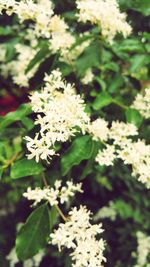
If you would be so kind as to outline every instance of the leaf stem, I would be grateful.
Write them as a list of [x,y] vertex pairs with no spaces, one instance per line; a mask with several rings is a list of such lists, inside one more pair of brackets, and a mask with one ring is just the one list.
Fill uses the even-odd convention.
[[7,160],[6,161],[6,166],[5,164],[4,168],[8,168],[11,164],[12,166],[12,163],[16,160],[18,156],[22,154],[21,152],[16,152],[18,153],[15,153],[13,157],[11,159]]
[[60,209],[58,205],[55,205],[55,207],[62,218],[66,223],[68,221],[67,217],[63,214],[62,210]]

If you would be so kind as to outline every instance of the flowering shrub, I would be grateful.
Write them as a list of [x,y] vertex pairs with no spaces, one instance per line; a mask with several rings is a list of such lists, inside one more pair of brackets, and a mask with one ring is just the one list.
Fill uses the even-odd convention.
[[0,226],[2,230],[0,234],[0,266],[50,267],[150,267],[149,205],[150,189],[150,146],[149,142],[150,98],[149,63],[150,41],[149,29],[150,2],[146,0],[73,0],[60,1],[44,0],[0,0],[0,51],[1,55],[0,74],[1,90],[0,111],[0,191],[1,197]]

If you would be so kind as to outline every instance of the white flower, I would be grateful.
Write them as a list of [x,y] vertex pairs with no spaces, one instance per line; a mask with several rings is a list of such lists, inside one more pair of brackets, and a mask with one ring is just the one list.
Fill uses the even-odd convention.
[[86,85],[87,84],[91,82],[92,82],[93,78],[94,78],[94,74],[93,74],[91,69],[88,69],[85,74],[85,75],[81,80],[82,83]]
[[[85,107],[84,102],[79,95],[75,94],[75,89],[72,85],[67,83],[62,80],[61,74],[58,70],[54,70],[50,76],[46,76],[45,79],[46,83],[45,88],[40,91],[42,92],[34,92],[31,96],[31,103],[33,111],[43,114],[37,116],[36,124],[40,124],[40,132],[36,135],[34,139],[26,137],[27,141],[30,141],[27,143],[27,147],[31,154],[32,155],[28,155],[28,158],[36,157],[36,161],[39,161],[39,158],[48,160],[47,159],[55,154],[54,151],[54,145],[56,141],[61,142],[65,142],[80,129],[84,135],[86,129],[86,125],[89,123],[89,119],[88,115],[84,111]],[[78,129],[75,127],[78,126]]]
[[138,245],[136,254],[137,260],[137,264],[133,267],[143,267],[148,265],[144,265],[148,263],[147,260],[147,258],[150,252],[150,236],[148,236],[145,234],[139,231],[138,233],[137,231],[137,239]]
[[64,186],[61,188],[60,195],[60,203],[62,204],[68,201],[70,199],[68,198],[74,196],[75,192],[81,192],[82,194],[83,190],[81,188],[81,183],[79,183],[75,185],[74,185],[72,181],[67,181],[66,185],[68,186]]
[[39,65],[39,63],[34,66],[34,68],[27,73],[25,73],[25,71],[29,63],[34,57],[35,55],[38,51],[35,47],[28,46],[23,44],[17,44],[15,47],[16,51],[18,55],[16,59],[15,59],[10,62],[6,63],[1,66],[2,73],[6,78],[10,73],[12,76],[12,78],[15,84],[26,87],[29,85],[29,81],[31,77],[33,77]]
[[150,188],[150,145],[146,145],[144,140],[138,140],[137,142],[133,142],[129,139],[120,144],[120,151],[118,148],[117,154],[118,152],[118,157],[122,159],[123,160],[125,164],[130,164],[132,167],[132,174],[133,176],[137,176],[139,181],[145,184],[146,184],[147,188]]
[[5,62],[6,58],[6,50],[7,52],[5,45],[4,44],[0,44],[0,62],[3,62],[1,63]]
[[[43,249],[42,251],[41,251],[32,258],[25,261],[23,261],[23,267],[38,267],[43,258],[45,253]],[[14,247],[7,256],[6,258],[9,262],[9,267],[13,267],[16,266],[17,263],[19,263],[19,260],[16,253],[16,248]]]
[[65,247],[74,251],[70,255],[73,262],[72,266],[77,267],[102,267],[102,262],[106,260],[103,255],[104,247],[104,242],[102,238],[100,240],[96,240],[97,234],[103,233],[102,224],[91,225],[90,220],[91,212],[87,210],[87,208],[81,205],[79,211],[75,206],[69,213],[69,220],[65,223],[59,224],[59,228],[50,235],[51,239],[51,244],[58,245],[59,250]]
[[18,263],[18,258],[16,252],[16,248],[15,247],[13,248],[12,249],[9,253],[6,258],[9,262],[10,265],[8,266],[13,267]]
[[115,148],[113,145],[109,145],[107,144],[105,149],[104,149],[101,151],[100,149],[97,155],[95,160],[101,165],[104,165],[109,166],[113,165],[113,161],[114,161],[116,157]]
[[[58,50],[62,50],[62,53],[66,53],[75,41],[75,39],[73,35],[68,31],[68,26],[63,19],[61,19],[58,15],[54,15],[52,1],[46,0],[40,0],[36,2],[32,0],[23,0],[19,2],[14,0],[14,1],[8,0],[10,1],[4,1],[2,0],[0,4],[0,11],[5,10],[8,15],[10,15],[14,13],[17,14],[21,22],[21,23],[27,20],[29,20],[33,22],[34,32],[37,37],[43,37],[50,40],[50,47],[54,53],[58,51]],[[7,2],[9,3],[4,3]]]
[[[60,60],[65,62],[74,66],[75,62],[75,61],[81,54],[84,50],[84,49],[90,45],[91,41],[90,39],[86,40],[85,40],[79,45],[75,45],[75,42],[77,40],[74,40],[74,44],[75,46],[72,48],[70,45],[71,49],[70,48],[68,52],[68,49],[65,49],[61,50],[61,55]],[[88,34],[90,33],[88,32],[83,33],[85,34],[80,34],[80,37],[84,37]]]
[[61,19],[58,15],[54,15],[51,19],[49,25],[49,30],[51,34],[50,47],[54,53],[60,50],[62,54],[66,52],[65,51],[69,52],[68,50],[72,45],[75,41],[75,39],[74,37],[68,30],[69,27],[68,26],[63,19]]
[[27,155],[28,159],[30,159],[35,158],[36,162],[39,162],[39,159],[46,160],[48,163],[52,156],[56,154],[54,149],[50,148],[49,143],[47,145],[47,140],[44,138],[39,139],[39,135],[37,133],[34,139],[33,139],[27,136],[24,138],[28,141],[27,143],[27,147],[30,153],[30,154]]
[[79,14],[77,15],[79,19],[80,22],[81,20],[84,24],[88,21],[92,23],[92,24],[96,24],[100,26],[101,30],[103,36],[106,37],[109,42],[113,42],[112,41],[117,33],[122,33],[124,37],[127,37],[131,32],[131,27],[126,21],[126,17],[125,13],[120,13],[118,2],[115,0],[76,0],[77,8],[79,10]]
[[137,94],[137,95],[131,107],[136,109],[140,112],[143,117],[147,119],[150,118],[150,89],[148,88],[146,88],[144,92],[144,95],[140,94]]
[[23,196],[29,200],[34,200],[34,204],[33,204],[34,206],[41,202],[43,200],[48,200],[51,205],[51,206],[59,204],[58,203],[57,199],[59,192],[59,191],[52,188],[51,189],[47,188],[41,189],[42,188],[37,188],[33,190],[29,187],[27,190],[27,192],[23,193]]
[[92,135],[94,140],[98,141],[99,140],[103,141],[107,141],[108,137],[109,137],[109,133],[108,122],[101,118],[99,118],[89,124],[87,128],[87,131]]
[[[146,145],[144,140],[133,141],[129,137],[138,135],[137,127],[133,124],[116,121],[113,121],[110,128],[107,127],[107,122],[101,119],[98,119],[91,124],[87,126],[87,131],[93,135],[93,139],[98,140],[99,139],[105,143],[106,148],[102,150],[99,150],[95,160],[101,165],[105,165],[108,166],[113,165],[114,159],[122,159],[125,164],[131,165],[132,169],[132,175],[137,177],[139,181],[146,185],[147,188],[150,188],[150,145]],[[106,142],[111,139],[112,145]]]
[[62,204],[68,201],[70,197],[72,197],[74,196],[76,192],[83,192],[81,188],[81,183],[73,184],[73,182],[71,181],[66,183],[66,186],[61,187],[61,181],[57,179],[54,185],[54,188],[51,188],[47,187],[42,189],[40,188],[36,188],[32,190],[30,187],[26,190],[28,191],[23,194],[24,198],[25,197],[29,200],[35,201],[34,202],[34,206],[41,202],[43,200],[45,200],[49,202],[51,206],[57,205],[60,202]]
[[138,134],[137,128],[134,124],[121,122],[117,121],[113,121],[109,132],[109,138],[112,139],[113,139],[115,144],[119,144],[123,142],[125,139],[126,141],[126,137],[131,136],[139,135]]

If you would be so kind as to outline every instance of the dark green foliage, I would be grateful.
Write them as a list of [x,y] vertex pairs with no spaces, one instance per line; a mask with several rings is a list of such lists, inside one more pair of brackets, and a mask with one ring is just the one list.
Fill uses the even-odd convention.
[[82,160],[88,159],[90,158],[92,154],[92,150],[93,144],[92,140],[90,136],[81,136],[83,137],[79,137],[74,140],[71,145],[62,157],[61,160],[61,170],[62,176],[65,176],[73,166],[78,165],[80,164]]
[[[30,104],[23,104],[13,112],[9,112],[4,116],[0,116],[0,198],[0,266],[9,267],[6,257],[14,246],[16,238],[16,249],[20,262],[16,267],[22,265],[22,261],[33,257],[42,249],[46,247],[46,256],[39,267],[71,267],[71,262],[66,252],[60,253],[52,246],[47,245],[50,232],[54,230],[55,225],[61,220],[55,207],[50,207],[45,203],[35,209],[31,212],[28,202],[22,196],[28,187],[45,187],[45,182],[42,178],[44,171],[48,183],[52,186],[56,179],[61,179],[63,183],[72,178],[75,182],[83,181],[84,194],[78,194],[76,198],[67,203],[67,207],[63,206],[65,215],[72,206],[86,205],[95,214],[104,206],[108,206],[111,200],[117,215],[115,220],[106,219],[102,220],[104,231],[103,235],[106,240],[106,253],[107,261],[104,267],[131,267],[137,265],[132,253],[136,251],[137,247],[136,232],[141,231],[150,236],[149,205],[150,193],[148,189],[135,178],[131,176],[131,166],[126,165],[120,160],[116,160],[114,166],[100,166],[94,161],[99,149],[104,145],[92,140],[91,136],[79,132],[73,138],[62,144],[56,144],[58,156],[54,157],[50,164],[44,161],[37,163],[33,160],[28,160],[26,156],[28,153],[24,139],[26,135],[32,138],[39,129],[39,125],[34,126],[36,115],[32,112]],[[55,6],[55,12],[65,19],[76,38],[76,43],[71,47],[71,51],[77,46],[81,45],[86,40],[90,40],[90,43],[71,65],[60,60],[60,52],[56,54],[51,52],[49,41],[39,37],[37,46],[39,50],[27,66],[25,72],[27,76],[33,68],[39,65],[38,69],[30,81],[28,88],[20,87],[15,84],[10,75],[6,78],[0,73],[0,98],[10,95],[16,98],[18,104],[28,101],[27,95],[32,91],[42,88],[44,73],[49,73],[54,69],[59,68],[66,80],[75,84],[78,94],[82,95],[86,105],[86,109],[89,113],[92,121],[100,117],[107,119],[110,124],[112,120],[132,123],[137,126],[140,139],[145,138],[146,143],[150,142],[149,130],[150,132],[149,120],[144,120],[140,113],[131,106],[136,95],[150,85],[150,0],[118,0],[122,10],[127,13],[127,18],[133,29],[131,36],[124,38],[118,34],[111,45],[101,36],[100,29],[94,25],[77,23],[75,1],[69,0],[53,1]],[[20,30],[15,26],[18,22],[16,16],[11,16],[0,15],[0,41],[6,48],[6,63],[11,63],[17,56],[15,45],[20,43],[27,45],[26,30],[31,21],[26,21]],[[89,85],[84,85],[80,82],[90,67],[94,75],[93,81]],[[15,232],[19,222],[26,220],[15,238]],[[13,110],[11,104],[6,102],[5,106],[10,106],[9,110]],[[85,31],[89,31],[86,36],[79,35]],[[3,106],[0,101],[0,111],[3,112]]]
[[46,244],[47,243],[50,232],[49,211],[46,203],[32,212],[31,214],[24,225],[22,226],[17,235],[16,242],[16,249],[17,255],[20,260],[25,260],[32,257],[40,251]]

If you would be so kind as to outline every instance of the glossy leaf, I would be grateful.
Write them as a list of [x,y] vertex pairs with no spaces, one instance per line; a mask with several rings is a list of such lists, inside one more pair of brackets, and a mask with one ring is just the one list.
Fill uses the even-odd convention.
[[91,157],[92,151],[92,140],[90,136],[86,135],[87,136],[84,136],[76,138],[68,149],[64,154],[62,157],[61,162],[61,172],[63,176],[67,174],[72,167],[79,164],[82,160],[88,159]]
[[112,103],[113,99],[107,92],[103,92],[99,94],[94,101],[92,105],[93,106],[94,110],[98,110]]
[[100,43],[99,41],[95,41],[95,42],[91,44],[91,45],[87,47],[77,60],[76,62],[76,66],[77,70],[79,76],[84,74],[88,68],[96,67],[100,67],[101,57]]
[[36,54],[34,58],[31,60],[26,69],[25,73],[28,73],[36,64],[40,62],[44,59],[45,59],[48,54],[50,54],[50,51],[48,45],[44,45]]
[[22,104],[17,110],[13,112],[9,112],[5,117],[1,117],[0,120],[0,130],[4,129],[4,128],[17,121],[20,121],[21,120],[32,112],[30,104]]
[[21,228],[17,235],[16,244],[16,249],[17,255],[20,260],[24,260],[28,259],[32,257],[40,251],[45,245],[47,243],[50,232],[49,211],[46,203],[32,212],[30,216],[28,218],[26,222]]
[[143,119],[141,115],[137,110],[129,108],[129,109],[126,110],[125,114],[127,122],[135,124],[137,127],[140,127],[141,123],[142,125]]
[[18,161],[17,161],[12,165],[10,173],[11,178],[16,179],[28,176],[36,175],[40,174],[43,170],[44,169],[42,165],[39,163],[37,163],[33,160],[28,160],[27,158],[23,158],[25,159],[22,159]]

